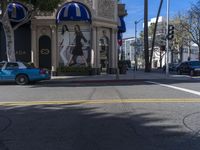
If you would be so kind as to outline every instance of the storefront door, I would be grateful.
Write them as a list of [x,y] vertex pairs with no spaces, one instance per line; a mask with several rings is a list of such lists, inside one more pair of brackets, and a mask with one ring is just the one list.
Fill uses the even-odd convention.
[[41,38],[40,36],[39,43],[39,66],[40,68],[44,68],[51,69],[51,62],[52,64],[51,59],[51,39],[47,36],[42,36]]

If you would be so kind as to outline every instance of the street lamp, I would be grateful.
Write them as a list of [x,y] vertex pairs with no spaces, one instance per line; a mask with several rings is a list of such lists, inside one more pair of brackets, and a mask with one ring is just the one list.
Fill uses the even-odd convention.
[[139,22],[143,20],[143,18],[142,18],[137,21],[135,21],[135,38],[137,38],[137,25]]
[[134,54],[135,58],[134,56],[135,63],[135,67],[134,68],[136,72],[137,68],[137,59],[136,55],[137,43],[137,24],[144,19],[142,18],[137,21],[135,21],[135,56]]

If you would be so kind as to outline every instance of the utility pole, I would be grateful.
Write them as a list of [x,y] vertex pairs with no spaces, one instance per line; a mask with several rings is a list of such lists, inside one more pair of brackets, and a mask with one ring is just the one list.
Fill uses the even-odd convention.
[[149,51],[148,36],[148,0],[144,0],[144,44],[145,58],[145,72],[150,72],[149,65]]

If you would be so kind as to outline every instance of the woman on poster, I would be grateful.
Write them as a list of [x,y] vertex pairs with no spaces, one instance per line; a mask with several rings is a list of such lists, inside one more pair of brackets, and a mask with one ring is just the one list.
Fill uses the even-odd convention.
[[100,50],[101,64],[101,69],[104,68],[108,68],[109,53],[109,38],[108,38],[106,30],[103,30],[102,33],[102,37],[100,39],[100,45],[101,49]]
[[67,25],[63,25],[62,28],[62,34],[61,32],[62,38],[61,37],[62,40],[60,44],[60,56],[63,62],[64,62],[64,66],[67,66],[68,65],[67,54],[68,49],[70,44],[69,39],[69,31]]
[[[71,53],[72,55],[69,60],[69,65],[72,65],[77,64],[77,57],[80,56],[81,56],[81,57],[83,60],[86,66],[88,66],[87,61],[84,55],[82,47],[83,47],[83,45],[81,41],[83,38],[83,40],[86,44],[87,40],[84,36],[80,29],[80,26],[79,25],[75,25],[74,29],[75,31],[75,37],[74,41],[75,45],[74,48],[73,48]],[[72,61],[73,63],[70,62]]]

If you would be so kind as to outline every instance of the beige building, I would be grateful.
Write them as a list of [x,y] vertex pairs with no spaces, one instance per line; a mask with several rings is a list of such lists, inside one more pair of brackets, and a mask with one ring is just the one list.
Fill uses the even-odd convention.
[[37,12],[31,22],[31,61],[38,67],[43,67],[48,68],[52,70],[55,74],[58,67],[64,66],[66,67],[71,66],[84,67],[91,66],[94,74],[100,74],[104,67],[107,73],[115,73],[117,68],[118,60],[118,45],[117,41],[118,25],[118,17],[127,15],[124,4],[120,4],[115,0],[78,0],[74,1],[70,0],[66,0],[64,3],[60,4],[54,13]]

